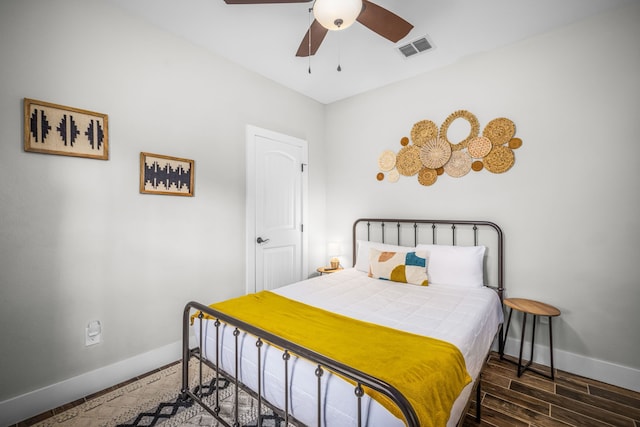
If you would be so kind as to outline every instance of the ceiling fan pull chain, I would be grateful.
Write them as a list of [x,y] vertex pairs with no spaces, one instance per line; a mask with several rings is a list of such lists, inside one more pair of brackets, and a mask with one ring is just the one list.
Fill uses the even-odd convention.
[[309,23],[308,30],[308,47],[309,51],[308,60],[308,73],[311,74],[311,18],[313,9],[309,7],[308,12],[308,19]]
[[[338,31],[338,62],[337,71],[340,72],[342,71],[341,64],[340,66],[341,60],[341,43],[342,36],[341,31]],[[336,22],[339,29],[341,24]]]

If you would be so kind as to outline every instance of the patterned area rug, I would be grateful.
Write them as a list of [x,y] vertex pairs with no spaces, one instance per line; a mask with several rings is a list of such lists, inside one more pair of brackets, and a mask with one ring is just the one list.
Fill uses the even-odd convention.
[[[176,364],[108,393],[102,395],[34,425],[40,427],[91,427],[95,426],[114,427],[162,426],[167,427],[210,426],[224,426],[199,405],[192,402],[180,400],[182,364]],[[217,388],[219,392],[220,415],[229,425],[233,425],[235,420],[234,402],[235,398],[235,386],[224,379],[217,381],[212,370],[203,364],[203,390],[198,390],[197,381],[199,374],[197,361],[192,359],[189,367],[190,389],[197,394],[201,392],[202,400],[213,408]],[[238,421],[241,426],[250,427],[257,426],[257,401],[243,391],[238,392],[239,409]],[[262,426],[285,427],[284,420],[263,404],[261,412]]]

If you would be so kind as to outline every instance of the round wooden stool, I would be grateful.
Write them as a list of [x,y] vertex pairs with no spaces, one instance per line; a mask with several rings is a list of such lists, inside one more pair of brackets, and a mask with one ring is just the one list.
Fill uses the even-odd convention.
[[[514,309],[523,313],[523,318],[521,339],[518,363],[518,370],[517,374],[519,378],[526,369],[554,380],[553,344],[552,331],[552,318],[560,315],[561,311],[550,305],[533,300],[521,298],[508,298],[504,300],[504,304],[510,308],[508,320],[500,353],[501,360],[504,360],[504,349],[513,312]],[[549,329],[550,369],[550,375],[531,368],[534,352],[535,336],[536,320],[538,316],[544,316],[548,317]],[[531,352],[529,360],[525,366],[522,365],[522,357],[526,326],[527,314],[533,315],[533,323],[531,343]]]

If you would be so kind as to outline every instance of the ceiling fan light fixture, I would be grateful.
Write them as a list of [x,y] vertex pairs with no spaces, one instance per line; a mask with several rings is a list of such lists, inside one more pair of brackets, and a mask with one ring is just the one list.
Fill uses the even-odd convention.
[[354,23],[362,10],[363,5],[362,0],[315,0],[313,7],[313,13],[316,20],[325,28],[329,30],[344,30]]

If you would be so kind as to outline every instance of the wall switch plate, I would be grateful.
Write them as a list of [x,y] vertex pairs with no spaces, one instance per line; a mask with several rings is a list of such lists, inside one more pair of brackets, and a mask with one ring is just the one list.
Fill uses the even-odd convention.
[[101,325],[100,321],[90,321],[85,329],[85,346],[89,346],[97,344],[101,342]]

